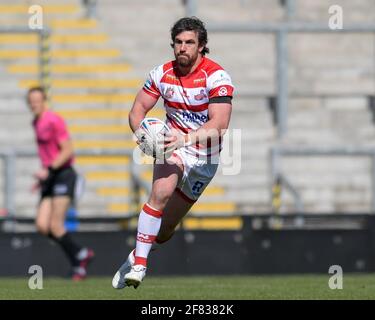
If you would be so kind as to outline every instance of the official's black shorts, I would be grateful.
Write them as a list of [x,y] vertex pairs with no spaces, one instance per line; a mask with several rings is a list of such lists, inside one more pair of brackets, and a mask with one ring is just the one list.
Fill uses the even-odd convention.
[[46,197],[67,196],[74,200],[75,186],[77,178],[77,174],[72,167],[68,167],[57,170],[46,179],[46,180],[41,183],[41,199]]

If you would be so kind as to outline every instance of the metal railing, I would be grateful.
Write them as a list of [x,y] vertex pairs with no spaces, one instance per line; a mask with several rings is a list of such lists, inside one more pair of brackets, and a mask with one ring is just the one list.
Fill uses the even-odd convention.
[[[185,6],[186,17],[187,16],[196,16],[198,11],[198,1],[196,0],[182,0],[182,2]],[[289,19],[293,17],[295,12],[295,0],[279,0],[280,5],[284,7],[285,9],[285,13],[286,19]],[[244,0],[240,0],[242,6],[243,4],[244,6]]]
[[[295,11],[295,0],[281,0],[280,3],[285,7],[286,13],[286,18],[283,22],[273,23],[236,23],[232,22],[224,23],[213,23],[207,22],[207,28],[209,32],[228,33],[270,33],[275,35],[276,49],[276,103],[277,111],[276,113],[278,138],[283,138],[287,132],[288,106],[288,99],[289,95],[288,88],[288,71],[289,67],[288,48],[288,34],[293,33],[332,33],[336,34],[349,33],[375,33],[375,24],[369,24],[347,25],[342,29],[337,29],[333,30],[329,28],[328,24],[299,22],[292,22],[291,20]],[[197,0],[185,0],[187,16],[197,15],[198,5]]]
[[[15,166],[18,157],[36,158],[37,154],[35,150],[30,150],[22,149],[24,150],[9,149],[7,150],[0,150],[0,160],[3,160],[3,164],[4,187],[3,192],[4,202],[4,206],[7,213],[7,218],[11,219],[14,217],[16,210],[15,200],[16,190],[15,184],[16,170]],[[126,156],[130,158],[131,185],[131,189],[133,192],[133,208],[138,208],[140,204],[140,192],[142,188],[149,193],[151,191],[148,183],[141,178],[140,170],[140,166],[135,163],[132,159],[133,151],[131,150],[122,149],[114,150],[96,149],[94,150],[79,151],[75,152],[75,156]],[[138,212],[134,212],[136,215]]]
[[96,18],[97,16],[97,0],[82,0],[82,4],[85,8],[86,12],[86,18],[91,19]]
[[40,85],[44,88],[47,95],[47,99],[50,100],[51,73],[51,61],[50,38],[50,31],[47,29],[39,31],[39,69],[40,67],[39,77]]
[[50,41],[50,36],[51,34],[50,29],[46,28],[40,29],[32,29],[24,27],[0,27],[0,33],[19,34],[38,34],[38,43],[39,59],[38,64],[39,62],[39,76],[38,76],[40,83],[46,90],[47,96],[49,91],[50,85]]
[[294,200],[295,210],[302,215],[304,212],[304,207],[301,195],[296,187],[290,182],[282,171],[281,166],[282,158],[290,156],[295,157],[308,157],[323,156],[330,157],[334,156],[347,157],[367,157],[371,158],[371,183],[372,187],[371,194],[371,213],[375,213],[375,148],[358,147],[345,146],[347,147],[324,147],[280,146],[276,146],[271,149],[270,155],[271,169],[271,194],[274,194],[275,190],[274,191],[275,186],[285,187],[291,194]]
[[329,29],[326,25],[310,23],[290,22],[284,23],[262,24],[239,23],[237,24],[231,23],[226,24],[222,23],[220,24],[214,23],[208,24],[208,28],[209,32],[225,32],[264,33],[271,33],[275,35],[276,47],[276,55],[277,75],[275,80],[277,88],[276,98],[277,112],[277,130],[279,138],[283,138],[287,132],[288,106],[288,71],[289,67],[288,50],[288,33],[334,33],[336,34],[365,32],[370,33],[375,33],[375,24],[346,25],[344,29],[333,30]]

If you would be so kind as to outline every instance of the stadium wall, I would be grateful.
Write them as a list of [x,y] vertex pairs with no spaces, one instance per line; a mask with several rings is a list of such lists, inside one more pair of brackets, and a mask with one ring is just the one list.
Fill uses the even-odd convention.
[[[322,273],[327,274],[330,266],[339,264],[345,272],[375,272],[375,217],[366,216],[366,229],[345,229],[331,228],[323,230],[289,230],[253,229],[251,218],[247,218],[241,231],[205,231],[201,230],[191,231],[178,230],[173,239],[151,254],[148,275],[249,274]],[[60,250],[56,250],[56,244],[35,233],[0,233],[0,251],[3,257],[0,264],[0,276],[27,276],[30,265],[41,265],[45,276],[67,276],[69,267],[68,263]],[[96,258],[89,268],[90,275],[105,276],[112,275],[132,248],[134,241],[134,231],[122,231],[120,232],[78,232],[73,235],[82,243],[95,249]]]

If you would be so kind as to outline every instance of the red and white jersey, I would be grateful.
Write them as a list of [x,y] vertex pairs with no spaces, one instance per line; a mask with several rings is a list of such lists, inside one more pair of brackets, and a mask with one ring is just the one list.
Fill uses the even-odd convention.
[[[186,134],[190,131],[199,129],[205,123],[209,120],[208,109],[209,103],[213,103],[220,97],[232,97],[234,89],[231,79],[227,72],[219,65],[210,59],[203,57],[201,62],[194,71],[194,72],[185,76],[178,76],[175,61],[171,61],[155,68],[151,72],[143,87],[143,91],[156,98],[163,97],[166,111],[167,121],[174,127]],[[208,147],[198,143],[191,146],[187,147],[187,151],[192,154],[199,156],[209,156],[219,153],[221,149],[221,141],[217,143],[208,144]]]

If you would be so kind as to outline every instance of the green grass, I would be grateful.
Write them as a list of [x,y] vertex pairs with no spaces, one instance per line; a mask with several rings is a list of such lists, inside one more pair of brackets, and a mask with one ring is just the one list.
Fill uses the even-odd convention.
[[32,290],[28,288],[28,278],[0,278],[0,299],[103,299],[112,300],[121,299],[125,300],[146,299],[187,299],[191,300],[210,299],[216,300],[223,299],[237,299],[241,300],[254,299],[375,299],[375,274],[344,274],[343,290],[331,290],[328,286],[329,274],[325,275],[263,276],[229,276],[157,277],[151,276],[147,277],[138,289],[128,288],[121,290],[114,290],[111,285],[111,278],[107,277],[90,278],[82,282],[76,283],[69,280],[57,278],[44,278],[43,290]]

